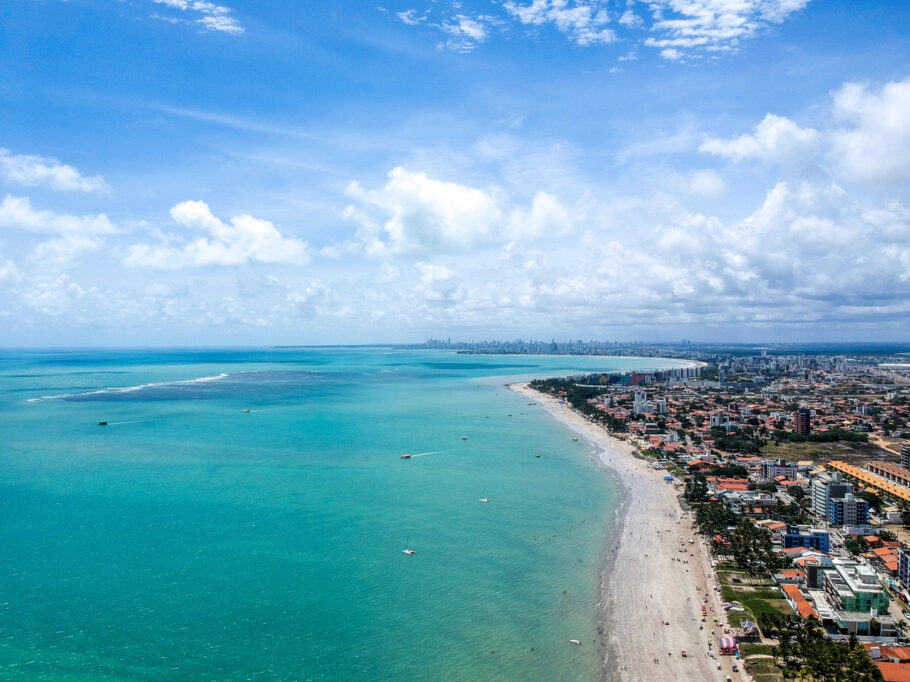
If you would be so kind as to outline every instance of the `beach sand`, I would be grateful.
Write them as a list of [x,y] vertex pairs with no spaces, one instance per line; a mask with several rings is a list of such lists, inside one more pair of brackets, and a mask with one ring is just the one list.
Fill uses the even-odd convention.
[[[664,481],[665,471],[655,469],[638,455],[632,445],[613,437],[601,426],[590,422],[560,401],[530,389],[527,384],[510,384],[509,388],[526,396],[591,444],[600,463],[616,476],[622,496],[621,509],[607,546],[602,584],[600,623],[606,654],[603,664],[603,678],[609,680],[724,680],[728,674],[739,680],[749,679],[744,672],[732,673],[733,658],[729,656],[708,657],[708,643],[713,642],[713,650],[717,655],[717,638],[723,635],[720,627],[712,634],[713,617],[725,622],[705,543],[694,532],[691,515],[683,511],[679,503],[680,488]],[[702,598],[708,594],[706,629],[698,630]],[[689,654],[685,659],[680,655],[683,649]],[[696,543],[688,543],[693,535]]]

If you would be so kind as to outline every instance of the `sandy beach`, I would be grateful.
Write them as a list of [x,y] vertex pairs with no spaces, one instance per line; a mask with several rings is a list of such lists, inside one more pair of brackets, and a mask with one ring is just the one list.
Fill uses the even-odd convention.
[[[591,444],[600,463],[616,476],[623,498],[618,520],[606,549],[602,585],[600,623],[604,639],[603,678],[609,680],[724,680],[728,673],[738,679],[748,678],[744,672],[732,673],[732,656],[708,657],[708,646],[711,641],[716,655],[719,630],[712,635],[713,618],[724,620],[706,546],[694,532],[690,515],[683,512],[678,500],[680,488],[664,481],[665,471],[656,469],[639,457],[630,444],[612,437],[603,427],[590,422],[561,402],[530,389],[527,384],[510,384],[509,388],[526,396]],[[698,630],[702,599],[708,594],[706,629]]]

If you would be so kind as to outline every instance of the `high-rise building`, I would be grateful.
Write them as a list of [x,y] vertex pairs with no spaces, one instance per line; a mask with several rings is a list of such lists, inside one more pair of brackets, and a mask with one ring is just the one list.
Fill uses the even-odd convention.
[[839,472],[818,474],[811,483],[812,503],[813,511],[822,518],[827,518],[829,509],[829,500],[833,498],[843,498],[846,494],[854,492],[852,484],[843,480]]
[[634,394],[633,409],[633,414],[640,414],[644,412],[646,408],[647,399],[646,393],[640,390],[636,390]]
[[799,409],[794,416],[794,432],[800,435],[807,435],[811,432],[810,413],[808,409]]
[[900,457],[901,467],[905,469],[910,469],[910,442],[906,442],[901,444],[900,449]]

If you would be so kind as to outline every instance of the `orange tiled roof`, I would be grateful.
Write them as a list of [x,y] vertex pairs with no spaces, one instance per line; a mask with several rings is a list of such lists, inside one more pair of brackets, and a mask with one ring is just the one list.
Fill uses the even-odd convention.
[[876,661],[875,663],[879,668],[885,682],[910,682],[910,664]]
[[797,586],[789,584],[781,585],[783,590],[789,599],[794,602],[797,610],[803,619],[806,619],[813,614],[817,619],[818,614],[802,594]]

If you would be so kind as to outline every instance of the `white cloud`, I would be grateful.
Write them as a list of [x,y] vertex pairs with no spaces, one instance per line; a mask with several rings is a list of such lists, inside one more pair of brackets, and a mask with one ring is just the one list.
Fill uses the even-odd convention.
[[833,112],[836,119],[847,126],[838,128],[832,132],[832,154],[837,161],[840,172],[852,180],[868,183],[905,183],[910,180],[910,78],[897,82],[889,82],[877,92],[870,92],[867,85],[856,83],[847,83],[834,95]]
[[662,55],[669,59],[678,59],[687,54],[728,52],[736,49],[741,41],[752,37],[770,24],[781,23],[794,13],[804,8],[811,0],[649,0],[653,20],[650,30],[658,36],[646,39],[645,44],[662,50]]
[[598,0],[575,0],[571,3],[567,0],[532,0],[530,5],[521,4],[510,0],[503,5],[507,12],[524,25],[539,26],[552,25],[578,45],[585,46],[611,43],[616,40],[616,32],[606,27],[610,22],[610,18],[602,2]]
[[96,235],[78,234],[69,233],[41,243],[35,248],[30,258],[31,262],[39,267],[57,267],[68,264],[83,254],[97,250],[104,244],[103,239]]
[[753,130],[752,134],[745,134],[733,139],[723,139],[708,137],[703,141],[699,148],[702,152],[726,157],[734,160],[759,159],[793,163],[815,155],[819,149],[820,136],[817,130],[810,128],[802,128],[785,117],[777,116],[769,113]]
[[[242,34],[246,30],[232,15],[233,9],[202,0],[152,0],[157,4],[163,5],[169,8],[189,12],[197,17],[191,21],[206,31],[214,31],[232,34]],[[181,20],[171,17],[155,17],[173,23]]]
[[419,15],[415,9],[410,9],[396,13],[396,16],[404,23],[411,26],[419,25],[426,22],[428,14]]
[[175,222],[188,229],[203,232],[206,236],[200,236],[188,241],[184,238],[169,234],[159,244],[135,244],[129,248],[124,264],[130,267],[147,267],[163,269],[173,269],[194,266],[220,265],[225,266],[239,265],[250,262],[280,264],[305,264],[308,259],[308,248],[306,243],[295,238],[284,236],[271,222],[244,215],[233,217],[228,225],[212,214],[207,204],[201,201],[185,201],[173,207],[170,213]]
[[8,149],[0,148],[0,177],[8,181],[29,187],[46,187],[54,190],[69,191],[98,192],[107,191],[107,185],[101,176],[84,177],[74,166],[63,164],[55,158],[32,155],[14,155]]
[[644,22],[641,17],[636,14],[631,8],[628,8],[621,16],[617,22],[630,28],[639,28],[643,26]]
[[820,129],[804,128],[787,118],[769,114],[749,133],[728,139],[706,136],[699,147],[702,152],[725,157],[736,161],[749,160],[772,161],[796,170],[816,165],[840,182],[852,182],[883,190],[899,188],[910,180],[910,87],[909,79],[887,83],[877,90],[863,84],[847,83],[834,93],[826,125]]
[[356,182],[349,186],[347,193],[365,206],[377,208],[384,221],[381,227],[351,206],[347,211],[349,217],[357,217],[372,238],[368,250],[400,252],[437,251],[467,251],[476,248],[487,241],[495,227],[502,224],[504,215],[495,199],[483,190],[430,178],[424,173],[412,172],[398,166],[388,173],[388,182],[380,190],[363,190]]
[[85,235],[100,235],[111,234],[117,231],[113,223],[103,214],[79,216],[60,214],[47,210],[37,210],[33,208],[28,197],[17,197],[8,194],[0,205],[0,227],[43,233]]
[[85,288],[73,281],[65,274],[60,274],[49,280],[39,280],[31,283],[20,292],[23,302],[29,307],[45,315],[53,317],[61,317],[72,313],[74,304],[80,299],[93,296],[98,293],[98,287],[91,287]]
[[[489,0],[487,13],[471,16],[464,14],[461,2],[439,3],[434,0],[424,0],[426,10],[410,9],[397,13],[398,20],[410,26],[425,25],[450,34],[444,46],[466,53],[489,38],[489,26],[511,23],[536,28],[553,27],[579,46],[612,44],[623,36],[658,49],[665,59],[679,61],[735,51],[744,40],[754,37],[770,26],[781,23],[808,4],[811,0],[649,0],[640,2],[643,14],[638,13],[632,0],[618,17],[611,16],[611,3],[605,0]],[[443,18],[436,22],[428,20],[433,11]],[[617,29],[627,34],[618,36]]]
[[450,19],[443,21],[440,26],[441,30],[449,36],[445,44],[447,48],[459,52],[469,52],[473,50],[480,44],[487,40],[489,28],[492,18],[486,15],[471,17],[459,13]]
[[376,190],[365,190],[356,182],[349,185],[348,194],[359,202],[362,207],[348,206],[344,216],[358,225],[357,245],[372,256],[417,253],[464,253],[474,251],[495,243],[502,243],[515,239],[532,239],[565,234],[572,229],[573,220],[569,212],[553,194],[538,192],[528,207],[513,206],[502,192],[496,189],[484,190],[428,177],[424,172],[413,172],[398,166],[388,173],[386,185]]

